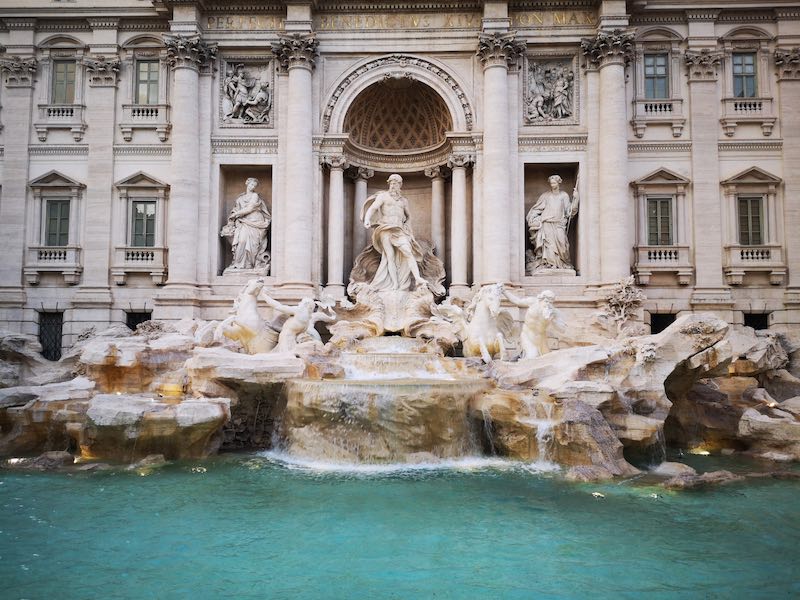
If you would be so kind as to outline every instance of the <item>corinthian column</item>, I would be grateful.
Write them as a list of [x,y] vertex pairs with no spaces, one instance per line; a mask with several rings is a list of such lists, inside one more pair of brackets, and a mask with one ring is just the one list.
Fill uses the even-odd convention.
[[634,213],[628,191],[627,152],[627,127],[624,67],[632,52],[633,34],[619,30],[599,32],[595,38],[582,40],[581,45],[587,60],[599,67],[600,117],[598,138],[599,154],[598,166],[599,174],[601,246],[601,278],[604,283],[611,283],[630,275],[634,237]]
[[468,286],[467,277],[468,234],[467,221],[467,199],[466,170],[473,159],[467,154],[454,154],[449,157],[448,166],[452,172],[451,227],[451,252],[450,295],[454,296],[467,291]]
[[367,181],[374,176],[374,170],[363,167],[358,167],[354,175],[355,188],[353,212],[353,261],[357,257],[360,252],[366,247],[368,230],[364,227],[360,217],[363,207],[367,197]]
[[344,218],[344,170],[350,166],[343,155],[334,155],[323,158],[323,162],[329,166],[328,222],[327,233],[328,237],[327,278],[328,282],[326,291],[333,297],[338,299],[344,296],[343,274],[344,264],[344,239],[345,235]]
[[481,236],[482,284],[510,281],[511,252],[510,201],[509,196],[510,158],[508,84],[507,79],[509,63],[515,61],[524,49],[524,44],[515,41],[513,33],[480,33],[477,55],[483,64],[484,71],[483,120],[483,198],[481,216],[482,223]]
[[284,203],[286,220],[284,225],[285,237],[282,280],[281,285],[295,290],[299,293],[307,293],[312,289],[313,181],[314,164],[312,141],[312,76],[318,43],[313,33],[279,35],[279,41],[274,44],[274,51],[282,67],[288,70],[288,99],[286,133],[286,161]]
[[197,280],[197,269],[199,176],[199,69],[209,64],[216,57],[216,47],[205,42],[197,35],[164,35],[168,61],[173,71],[172,118],[172,136],[171,181],[167,229],[168,253],[168,287],[195,287]]
[[445,248],[445,185],[443,169],[439,166],[424,169],[425,175],[432,180],[431,197],[431,236],[433,244],[435,248],[435,253],[440,259],[444,260]]

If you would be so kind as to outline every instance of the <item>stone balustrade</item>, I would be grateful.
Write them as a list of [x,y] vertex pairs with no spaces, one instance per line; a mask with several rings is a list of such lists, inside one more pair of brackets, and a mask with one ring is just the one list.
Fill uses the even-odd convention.
[[112,278],[117,285],[125,285],[128,275],[132,273],[144,273],[149,274],[156,285],[161,285],[166,281],[168,249],[161,247],[117,246],[114,251],[114,261],[111,270]]
[[726,246],[726,265],[724,270],[727,281],[730,285],[741,285],[744,281],[744,277],[749,273],[765,272],[769,274],[769,281],[771,285],[782,285],[787,271],[785,260],[783,256],[783,246],[774,244],[753,246],[737,245]]
[[777,120],[774,111],[772,98],[724,98],[723,103],[723,108],[721,121],[725,135],[732,138],[738,125],[744,123],[754,123],[760,125],[764,136],[770,136]]
[[46,142],[49,130],[56,129],[69,129],[75,141],[78,142],[82,140],[86,127],[84,119],[85,106],[80,104],[39,104],[39,120],[34,124],[39,142]]
[[650,245],[640,245],[635,248],[636,260],[634,269],[639,285],[648,285],[653,273],[665,273],[674,275],[680,285],[690,285],[694,271],[689,246],[685,245],[654,246]]
[[69,285],[77,284],[81,273],[83,269],[81,263],[81,248],[77,246],[30,246],[27,250],[24,272],[27,283],[31,285],[38,285],[42,273],[50,272],[61,273],[65,282]]
[[165,142],[168,138],[171,125],[169,112],[170,106],[166,104],[123,104],[122,118],[119,127],[126,142],[132,141],[134,130],[155,130],[160,141]]

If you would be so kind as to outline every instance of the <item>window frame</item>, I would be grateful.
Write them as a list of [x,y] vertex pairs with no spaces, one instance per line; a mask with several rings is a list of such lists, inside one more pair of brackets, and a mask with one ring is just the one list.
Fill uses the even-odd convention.
[[[150,57],[140,56],[133,59],[133,86],[132,103],[140,106],[161,104],[161,95],[162,66],[161,61],[158,57]],[[141,75],[141,64],[155,65],[156,80],[152,80],[150,77],[154,71],[148,69],[148,79],[142,82]],[[142,102],[141,94],[141,85],[146,85],[147,93],[146,101]],[[151,93],[155,90],[155,97],[151,99]]]
[[[767,238],[767,230],[765,226],[765,212],[767,201],[766,194],[744,193],[736,195],[737,231],[737,243],[741,246],[760,246],[765,245]],[[751,207],[756,200],[758,203],[758,241],[753,240],[755,231],[753,227],[754,212]],[[742,227],[743,221],[742,204],[747,203],[747,227],[746,233],[747,239],[742,239],[745,232]]]
[[[51,247],[68,247],[70,244],[70,227],[71,199],[67,196],[61,197],[53,195],[44,199],[44,215],[43,224],[44,230],[42,239],[44,246]],[[51,224],[54,218],[51,212],[51,208],[57,204],[61,207],[56,218],[56,231],[51,231]],[[51,243],[51,237],[54,237],[56,243]],[[64,215],[64,206],[66,206],[66,215]],[[65,221],[67,227],[63,227]]]
[[[654,125],[667,125],[671,127],[673,137],[678,138],[682,136],[686,121],[683,110],[684,83],[681,78],[683,55],[681,47],[683,39],[678,32],[663,27],[644,29],[638,35],[635,43],[633,67],[633,116],[631,123],[636,138],[643,138],[647,127]],[[664,55],[666,59],[664,80],[666,89],[664,97],[649,97],[647,89],[648,83],[646,72],[646,56]]]
[[[671,92],[670,77],[671,73],[669,52],[665,51],[658,52],[645,50],[643,56],[644,99],[649,100],[668,100],[671,96]],[[656,88],[656,82],[663,81],[664,87],[663,95],[658,95]],[[656,72],[652,74],[648,74],[648,68],[652,66],[656,71],[659,67],[663,67],[665,73],[661,74]],[[654,59],[654,65],[648,65],[648,59]],[[658,58],[663,58],[663,65],[658,64]],[[649,83],[654,82],[652,95]]]
[[[732,87],[733,97],[739,99],[759,98],[758,71],[758,55],[756,51],[735,51],[731,53],[731,67]],[[744,63],[737,64],[737,59],[744,59],[744,57],[750,57],[753,63],[749,65]],[[748,93],[748,81],[752,83],[752,88],[751,93]],[[737,93],[737,82],[741,84],[741,93]],[[748,67],[752,67],[752,73],[743,72]],[[737,67],[742,71],[737,73]]]
[[[135,194],[129,197],[128,206],[129,213],[128,218],[128,246],[139,248],[153,248],[157,247],[156,241],[158,237],[159,224],[158,211],[158,196],[148,197]],[[136,227],[137,215],[135,214],[136,206],[140,204],[152,205],[153,209],[152,220],[152,232],[147,232],[147,226],[148,220],[146,213],[143,221],[144,225],[144,230],[142,234],[136,234]],[[137,235],[143,235],[145,244],[136,244]],[[152,243],[147,243],[148,236],[152,236]]]
[[[51,104],[57,104],[70,105],[75,104],[76,89],[78,65],[76,60],[72,59],[57,59],[52,61],[51,86]],[[59,79],[59,66],[72,67],[71,71],[72,81],[69,81],[69,69],[63,74],[65,81],[61,82]],[[63,91],[63,98],[59,93]]]
[[[670,247],[675,245],[675,208],[676,200],[675,195],[659,194],[647,194],[645,199],[646,221],[645,225],[646,229],[647,241],[647,246],[661,246]],[[668,232],[668,240],[665,244],[661,240],[662,235],[661,226],[663,218],[661,211],[661,206],[667,206],[669,211],[667,219],[669,225]],[[651,218],[650,209],[653,202],[657,203],[656,222],[656,232],[651,231]],[[655,243],[653,240],[655,232]]]

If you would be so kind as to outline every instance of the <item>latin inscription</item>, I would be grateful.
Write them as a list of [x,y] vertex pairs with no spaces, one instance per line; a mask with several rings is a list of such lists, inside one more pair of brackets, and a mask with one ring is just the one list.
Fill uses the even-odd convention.
[[[314,15],[314,30],[319,31],[375,30],[466,29],[481,29],[481,13],[355,13],[349,14]],[[523,11],[511,13],[512,27],[520,29],[546,27],[578,27],[593,26],[597,23],[595,13],[588,11]],[[285,21],[284,17],[273,15],[215,15],[207,17],[206,28],[210,30],[255,31],[284,31]]]

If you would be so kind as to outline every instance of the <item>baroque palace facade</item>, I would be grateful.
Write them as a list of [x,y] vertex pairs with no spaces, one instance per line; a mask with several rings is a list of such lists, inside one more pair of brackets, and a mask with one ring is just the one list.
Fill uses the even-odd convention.
[[[645,317],[655,328],[684,311],[711,310],[730,322],[782,330],[800,325],[800,7],[786,0],[494,0],[457,2],[285,0],[20,0],[0,6],[0,250],[0,327],[40,335],[53,357],[87,328],[146,319],[223,318],[244,281],[262,275],[271,296],[288,302],[309,295],[343,298],[354,259],[370,240],[360,213],[367,198],[398,172],[416,238],[430,240],[445,265],[449,295],[464,296],[481,284],[503,282],[528,294],[553,289],[559,306],[579,318],[595,310],[606,286],[633,274],[646,293]],[[541,244],[558,241],[555,263]],[[566,202],[557,216],[547,215],[557,197]],[[552,174],[560,175],[560,188],[548,196]],[[241,238],[240,219],[249,220],[248,238]]]

